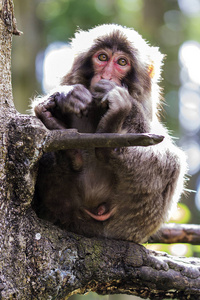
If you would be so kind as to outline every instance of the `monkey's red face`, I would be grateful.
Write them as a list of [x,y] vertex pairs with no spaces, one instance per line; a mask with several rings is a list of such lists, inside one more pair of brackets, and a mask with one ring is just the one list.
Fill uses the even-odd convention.
[[98,51],[93,55],[92,60],[94,71],[94,75],[91,81],[91,86],[98,82],[102,79],[110,80],[114,82],[118,85],[121,85],[122,78],[123,79],[131,69],[131,63],[129,58],[127,54],[121,51],[118,51],[114,52],[110,49],[102,49]]

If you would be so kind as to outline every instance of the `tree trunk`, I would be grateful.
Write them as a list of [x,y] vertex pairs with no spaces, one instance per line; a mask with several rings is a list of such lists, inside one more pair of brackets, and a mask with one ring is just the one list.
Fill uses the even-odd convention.
[[100,294],[108,294],[123,293],[142,296],[142,298],[161,299],[169,297],[183,299],[200,299],[200,261],[196,259],[174,258],[164,253],[158,253],[147,250],[143,246],[128,242],[97,239],[91,239],[65,232],[49,223],[39,219],[32,209],[31,204],[33,198],[38,162],[45,148],[49,146],[50,133],[36,117],[21,115],[17,113],[13,106],[10,67],[11,45],[12,33],[18,34],[13,17],[12,0],[4,0],[1,7],[0,30],[0,41],[1,45],[0,52],[0,97],[1,101],[0,120],[1,139],[0,144],[0,187],[1,191],[0,202],[0,300],[15,299],[25,300],[30,299],[66,299],[73,294],[94,291]]

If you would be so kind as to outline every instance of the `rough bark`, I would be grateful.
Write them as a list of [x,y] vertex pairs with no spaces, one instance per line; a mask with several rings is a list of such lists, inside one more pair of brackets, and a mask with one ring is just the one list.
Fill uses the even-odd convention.
[[124,293],[154,299],[172,298],[185,299],[200,299],[200,261],[196,259],[179,258],[171,257],[164,253],[158,253],[147,250],[144,246],[124,241],[120,241],[97,239],[90,239],[65,232],[47,222],[40,220],[32,209],[31,204],[33,196],[38,163],[49,137],[49,132],[37,118],[16,113],[12,103],[12,94],[10,70],[11,33],[18,33],[14,22],[13,24],[12,1],[3,1],[1,9],[0,28],[0,97],[1,101],[0,118],[0,131],[1,135],[0,144],[0,249],[0,300],[15,299],[66,299],[74,293],[84,293],[90,291],[95,291],[100,294],[107,294]]

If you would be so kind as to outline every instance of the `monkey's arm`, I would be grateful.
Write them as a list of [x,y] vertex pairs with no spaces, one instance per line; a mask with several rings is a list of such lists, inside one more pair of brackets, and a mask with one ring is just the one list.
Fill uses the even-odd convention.
[[58,129],[62,129],[70,127],[70,115],[74,114],[79,117],[83,115],[87,114],[88,108],[89,103],[92,101],[92,97],[90,93],[82,84],[77,84],[73,86],[60,86],[55,89],[49,94],[41,98],[36,98],[32,103],[32,112],[36,114],[36,115],[44,124],[48,129],[53,130]]
[[176,205],[183,190],[184,184],[184,176],[187,169],[186,158],[184,152],[174,145],[168,135],[166,133],[164,141],[157,145],[148,147],[138,147],[122,148],[110,156],[110,167],[115,169],[115,174],[120,182],[119,187],[121,193],[130,193],[134,199],[135,195],[139,195],[142,199],[145,195],[149,195],[149,201],[152,201],[152,206],[156,208],[157,205],[162,212],[163,216]]
[[92,88],[92,94],[95,100],[97,106],[107,108],[98,125],[96,131],[99,133],[146,133],[150,132],[150,123],[146,115],[143,107],[141,103],[131,97],[127,88],[117,85],[111,81],[105,80],[101,80]]
[[[119,172],[118,176],[122,177],[123,185],[127,182],[127,186],[133,187],[134,191],[138,194],[137,189],[141,192],[163,192],[171,179],[174,185],[179,177],[179,173],[183,174],[186,168],[185,157],[184,153],[177,147],[173,143],[166,130],[154,115],[152,123],[148,118],[141,103],[132,98],[129,94],[127,89],[117,86],[116,86],[107,92],[104,89],[104,98],[100,103],[101,105],[107,102],[108,107],[107,111],[100,121],[97,130],[99,132],[114,132],[123,133],[127,132],[132,133],[153,133],[165,136],[164,141],[157,145],[148,147],[131,147],[116,149],[104,149],[100,148],[96,150],[97,157],[100,159],[107,160],[112,166],[111,168],[116,169],[116,173]],[[103,91],[100,81],[95,88]],[[121,176],[121,171],[125,173]],[[179,178],[183,178],[182,174]],[[136,183],[135,185],[130,183]]]
[[[136,229],[130,235],[128,225],[126,229],[126,238],[136,241],[145,242],[149,236],[156,232],[164,222],[168,221],[171,215],[175,212],[179,198],[183,190],[184,180],[184,176],[186,169],[185,157],[182,151],[172,144],[168,137],[165,137],[164,141],[160,143],[160,145],[151,146],[146,148],[142,147],[137,147],[123,148],[113,153],[110,157],[108,165],[110,166],[114,173],[117,181],[116,193],[122,208],[124,206],[123,202],[126,202],[127,209],[132,211],[132,217],[129,226],[132,226]],[[127,216],[131,214],[127,212]]]
[[[96,149],[96,155],[99,160],[107,163],[107,164],[115,174],[118,182],[116,193],[123,199],[131,203],[133,201],[135,209],[140,215],[142,211],[144,220],[149,220],[144,216],[149,214],[152,220],[151,224],[149,223],[149,236],[155,228],[157,223],[159,227],[166,218],[169,211],[176,204],[183,189],[184,177],[186,170],[186,162],[184,153],[174,145],[166,130],[159,122],[155,115],[153,123],[150,121],[145,112],[142,105],[128,94],[127,90],[121,87],[116,87],[107,94],[108,110],[102,118],[97,129],[101,132],[116,132],[120,133],[127,132],[137,133],[142,132],[146,132],[158,134],[165,136],[164,141],[157,145],[148,147],[131,147],[115,149],[106,149],[100,148]],[[146,225],[144,231],[144,236],[148,234],[147,226]]]
[[[163,192],[168,184],[170,183],[175,185],[180,175],[183,180],[183,174],[185,173],[186,167],[185,157],[184,153],[171,142],[166,136],[164,141],[157,145],[146,147],[130,147],[118,149],[115,153],[111,156],[110,161],[113,166],[117,170],[116,166],[120,167],[120,173],[123,169],[124,174],[129,175],[123,179],[128,182],[127,184],[133,180],[135,182],[135,186],[129,186],[134,189],[134,193],[141,192],[149,193],[150,192]],[[180,187],[184,186],[181,183]]]

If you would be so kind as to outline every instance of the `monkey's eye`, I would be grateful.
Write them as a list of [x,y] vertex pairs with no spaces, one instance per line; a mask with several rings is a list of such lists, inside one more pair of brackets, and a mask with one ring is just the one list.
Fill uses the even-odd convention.
[[118,60],[118,64],[121,66],[123,66],[127,65],[127,60],[125,58],[121,58]]
[[107,55],[102,53],[103,54],[99,54],[98,59],[101,61],[107,61],[108,60],[108,56]]

